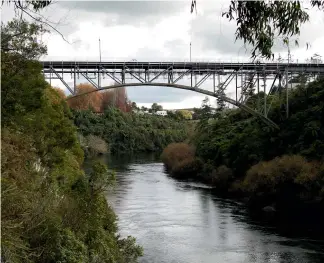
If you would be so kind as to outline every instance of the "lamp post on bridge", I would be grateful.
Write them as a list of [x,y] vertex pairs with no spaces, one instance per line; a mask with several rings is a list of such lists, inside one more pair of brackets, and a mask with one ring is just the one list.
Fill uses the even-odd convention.
[[[99,54],[100,64],[101,62],[101,41],[99,36]],[[101,83],[100,78],[100,71],[98,67],[98,88],[100,88],[100,83],[101,85],[100,81]]]

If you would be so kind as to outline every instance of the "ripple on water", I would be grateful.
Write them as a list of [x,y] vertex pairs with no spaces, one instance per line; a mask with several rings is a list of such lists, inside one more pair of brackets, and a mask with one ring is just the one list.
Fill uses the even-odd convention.
[[323,240],[313,240],[305,238],[289,238],[279,235],[274,229],[247,219],[247,214],[242,204],[229,200],[217,198],[211,194],[209,187],[202,184],[189,182],[181,182],[173,179],[165,174],[163,165],[159,163],[141,161],[137,160],[136,163],[123,164],[123,169],[117,171],[117,184],[114,190],[109,193],[107,197],[109,202],[114,208],[119,218],[119,228],[122,235],[132,235],[136,237],[139,244],[143,245],[145,255],[140,259],[140,263],[221,263],[225,262],[232,263],[236,262],[251,263],[315,263],[324,262],[323,248],[324,244]]

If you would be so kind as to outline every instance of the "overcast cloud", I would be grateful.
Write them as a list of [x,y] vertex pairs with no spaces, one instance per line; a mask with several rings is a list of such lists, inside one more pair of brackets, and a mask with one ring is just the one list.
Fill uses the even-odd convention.
[[[235,40],[236,23],[228,21],[220,15],[229,6],[229,1],[197,1],[197,14],[190,14],[190,8],[191,0],[185,1],[56,1],[41,13],[50,20],[56,23],[56,27],[70,43],[65,42],[60,35],[54,32],[43,37],[43,41],[48,45],[48,54],[42,60],[99,60],[98,42],[99,36],[102,44],[102,60],[115,60],[126,61],[131,59],[150,61],[189,61],[189,45],[192,41],[192,60],[216,61],[225,60],[240,61],[249,59],[249,46],[244,46],[243,41]],[[160,103],[167,108],[199,107],[204,96],[192,92],[160,87],[134,87],[127,90],[130,99],[138,104],[148,106],[154,102]],[[309,23],[302,26],[299,47],[291,46],[291,52],[294,60],[303,60],[317,53],[323,56],[324,36],[323,26],[324,22],[324,12],[311,10],[311,19]],[[2,21],[9,21],[13,16],[12,8],[5,5],[2,9]],[[287,57],[287,48],[278,40],[274,50],[283,57]],[[52,81],[53,85],[64,87],[60,81]],[[306,51],[306,42],[311,42],[311,48]],[[110,81],[106,79],[102,81],[103,85],[109,85]],[[211,79],[203,87],[210,89]],[[66,82],[72,82],[67,76]],[[86,82],[81,79],[77,82]]]

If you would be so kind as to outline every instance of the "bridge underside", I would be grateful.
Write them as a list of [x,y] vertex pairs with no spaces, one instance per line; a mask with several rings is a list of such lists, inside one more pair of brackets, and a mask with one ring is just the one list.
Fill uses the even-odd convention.
[[[125,63],[111,62],[43,62],[43,73],[48,80],[59,79],[71,93],[72,95],[76,95],[76,87],[77,79],[82,77],[95,87],[98,91],[101,90],[122,87],[147,86],[162,86],[188,90],[196,92],[217,98],[218,103],[229,103],[261,118],[266,124],[277,128],[277,125],[270,120],[267,116],[271,108],[271,102],[267,103],[267,97],[283,87],[286,87],[286,113],[288,118],[288,108],[289,102],[288,93],[288,89],[293,87],[288,82],[301,74],[305,76],[312,77],[320,75],[324,75],[324,64],[289,64],[267,63],[263,64],[245,63],[166,63],[129,62]],[[261,92],[262,90],[266,95],[261,106],[259,102],[255,108],[251,108],[246,105],[247,100],[252,94]],[[68,85],[64,78],[68,76],[73,80],[73,86]],[[110,80],[111,85],[103,85],[105,77]]]

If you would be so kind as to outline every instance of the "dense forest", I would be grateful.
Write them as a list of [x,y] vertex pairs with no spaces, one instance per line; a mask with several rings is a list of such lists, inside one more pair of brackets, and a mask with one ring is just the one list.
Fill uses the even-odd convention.
[[[146,114],[142,115],[134,113],[126,113],[114,107],[108,107],[103,113],[99,115],[90,110],[72,110],[74,122],[78,128],[78,132],[84,137],[95,136],[102,139],[106,142],[111,153],[125,153],[146,152],[161,151],[169,144],[173,142],[183,142],[187,137],[187,127],[185,121],[181,121],[166,117]],[[88,144],[87,147],[95,147],[95,145]]]
[[[213,185],[218,193],[230,195],[249,197],[250,206],[262,207],[271,205],[277,209],[284,209],[296,204],[315,203],[323,210],[324,184],[324,168],[323,164],[324,140],[324,79],[319,77],[317,79],[308,83],[304,82],[294,89],[289,91],[289,109],[290,115],[288,120],[285,115],[284,100],[285,89],[267,99],[273,104],[268,116],[279,125],[280,129],[271,128],[265,125],[258,119],[239,109],[228,110],[225,114],[216,113],[215,117],[211,115],[206,105],[202,108],[206,117],[201,119],[197,126],[195,134],[191,140],[190,144],[171,144],[163,152],[162,159],[172,174],[179,178],[193,178]],[[263,104],[263,94],[253,94],[247,102],[250,107],[255,108],[258,104],[258,97]]]
[[41,72],[41,66],[36,59],[46,53],[46,47],[38,38],[43,31],[42,26],[19,19],[1,25],[2,38],[1,43],[1,106],[2,116],[1,127],[2,131],[1,136],[2,159],[1,166],[1,262],[116,262],[137,262],[137,258],[142,255],[142,248],[137,245],[133,237],[122,238],[118,235],[116,215],[106,201],[105,190],[114,183],[114,173],[99,163],[94,163],[88,174],[81,169],[84,155],[77,138],[77,130],[73,123],[73,116],[68,106],[59,93],[49,86]]

